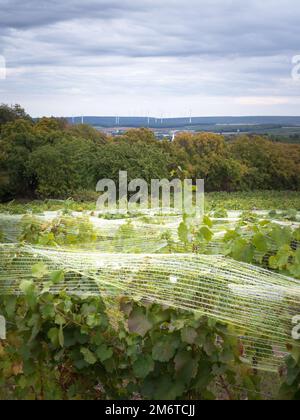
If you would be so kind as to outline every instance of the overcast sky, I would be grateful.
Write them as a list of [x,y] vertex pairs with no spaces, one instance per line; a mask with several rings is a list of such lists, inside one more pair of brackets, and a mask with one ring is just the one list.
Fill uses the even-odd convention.
[[0,102],[22,104],[33,116],[50,115],[63,116],[80,115],[131,115],[174,116],[243,115],[300,115],[300,81],[292,80],[292,57],[300,54],[300,9],[299,0],[78,0],[0,0],[0,54],[5,58],[7,66],[7,80],[0,80]]

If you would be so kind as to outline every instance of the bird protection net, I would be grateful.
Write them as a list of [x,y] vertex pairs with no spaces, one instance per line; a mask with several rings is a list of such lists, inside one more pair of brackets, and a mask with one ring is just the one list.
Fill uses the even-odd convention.
[[[292,318],[300,313],[300,282],[292,278],[286,277],[258,267],[239,262],[217,255],[177,254],[167,254],[147,253],[139,254],[102,252],[91,250],[58,249],[26,245],[5,244],[0,246],[0,295],[18,295],[22,293],[20,285],[24,280],[33,278],[33,267],[39,265],[47,268],[43,275],[35,279],[36,285],[41,294],[45,292],[57,294],[62,292],[79,296],[126,297],[190,312],[213,319],[231,326],[232,334],[238,336],[242,344],[241,359],[259,370],[277,371],[287,351],[287,345],[296,343],[291,338]],[[49,284],[49,272],[63,269],[65,277],[57,284]]]

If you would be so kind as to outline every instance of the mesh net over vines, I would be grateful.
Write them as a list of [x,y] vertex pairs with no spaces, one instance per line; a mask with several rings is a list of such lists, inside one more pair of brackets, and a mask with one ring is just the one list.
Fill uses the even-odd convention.
[[[63,269],[66,273],[64,281],[50,287],[50,292],[55,293],[65,292],[78,295],[126,296],[135,299],[140,299],[182,310],[192,311],[232,325],[240,336],[243,344],[243,357],[246,362],[253,364],[258,368],[273,370],[279,366],[286,350],[286,344],[291,342],[291,318],[300,312],[300,284],[295,280],[274,274],[268,271],[218,256],[205,256],[188,254],[168,255],[110,254],[34,248],[29,246],[19,247],[11,246],[1,247],[0,286],[0,294],[20,294],[20,282],[26,279],[32,279],[32,265],[41,262],[51,270]],[[46,275],[44,279],[36,281],[41,291],[50,285]]]
[[[258,369],[276,371],[281,365],[289,344],[296,345],[291,336],[292,318],[300,313],[300,281],[251,265],[240,262],[210,252],[206,254],[184,253],[167,253],[166,248],[169,239],[165,234],[166,228],[174,240],[178,241],[177,231],[180,218],[173,217],[157,220],[153,218],[149,221],[142,218],[133,220],[130,226],[127,221],[113,220],[99,220],[95,221],[102,238],[91,248],[76,249],[59,247],[55,248],[12,243],[20,234],[16,221],[6,216],[5,221],[4,237],[9,238],[0,247],[0,295],[21,295],[20,285],[23,280],[33,280],[32,266],[40,263],[46,266],[49,273],[55,270],[64,270],[65,276],[57,285],[49,284],[49,274],[35,280],[37,288],[42,292],[46,290],[51,293],[57,294],[63,291],[71,295],[82,296],[97,296],[118,298],[123,297],[159,304],[179,310],[192,312],[232,326],[229,330],[240,339],[242,360]],[[219,238],[209,247],[216,251],[221,244],[222,230],[219,230]],[[45,223],[45,219],[41,218],[37,223]]]

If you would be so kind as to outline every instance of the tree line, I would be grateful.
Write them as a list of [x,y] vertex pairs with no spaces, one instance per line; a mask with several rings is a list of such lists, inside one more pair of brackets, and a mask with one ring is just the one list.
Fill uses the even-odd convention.
[[19,106],[9,107],[3,104],[0,108],[0,200],[9,200],[17,197],[32,198],[66,198],[70,197],[88,199],[100,179],[107,178],[119,181],[119,170],[127,170],[129,179],[142,178],[150,183],[150,179],[177,178],[205,179],[206,191],[294,190],[300,190],[300,145],[274,142],[259,136],[242,135],[228,141],[223,136],[209,133],[179,133],[174,142],[158,141],[149,129],[130,130],[123,135],[115,137],[110,137],[88,125],[70,125],[65,119],[49,118],[34,120]]

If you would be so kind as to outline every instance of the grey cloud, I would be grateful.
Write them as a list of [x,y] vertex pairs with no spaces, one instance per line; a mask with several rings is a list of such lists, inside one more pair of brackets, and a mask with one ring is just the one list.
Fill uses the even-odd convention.
[[[298,0],[253,0],[249,3],[238,0],[188,0],[184,2],[176,0],[62,0],[0,0],[0,53],[4,54],[12,75],[0,88],[9,98],[21,91],[25,99],[33,93],[44,94],[67,92],[82,92],[86,95],[116,95],[116,92],[126,95],[130,92],[137,97],[141,93],[173,97],[180,97],[182,101],[190,95],[239,96],[253,95],[262,96],[274,95],[291,97],[299,95],[299,89],[289,82],[291,69],[291,56],[300,53],[300,28],[299,24],[300,12]],[[89,81],[94,77],[94,87]]]
[[84,1],[78,0],[29,0],[25,1],[21,0],[0,0],[1,7],[0,24],[3,28],[26,29],[46,25],[50,25],[58,22],[84,18],[85,17],[110,18],[117,15],[123,11],[127,12],[138,7],[138,2],[133,2],[134,4],[130,5],[130,1],[98,0],[88,0]]
[[[124,42],[103,44],[99,38],[97,45],[81,45],[79,32],[77,53],[85,55],[90,54],[109,54],[135,56],[179,56],[237,54],[243,56],[276,54],[297,49],[300,32],[299,23],[300,14],[297,1],[289,0],[283,4],[280,0],[272,0],[244,2],[233,0],[226,2],[222,0],[208,1],[191,0],[184,2],[169,0],[159,1],[131,0],[93,0],[82,1],[76,0],[29,0],[25,2],[18,0],[1,0],[0,28],[7,30],[33,30],[36,38],[43,40],[43,30],[49,26],[76,21],[80,23],[82,31],[89,30],[91,22],[91,41],[95,35],[93,30],[95,23],[100,27],[114,19],[122,19],[120,28],[112,27],[124,37]],[[66,44],[73,52],[77,48],[68,42],[68,35],[59,32],[59,36],[52,34],[53,43],[62,47]],[[133,39],[127,38],[127,32],[132,33]],[[115,34],[111,34],[112,41]]]

